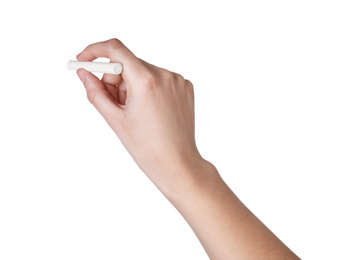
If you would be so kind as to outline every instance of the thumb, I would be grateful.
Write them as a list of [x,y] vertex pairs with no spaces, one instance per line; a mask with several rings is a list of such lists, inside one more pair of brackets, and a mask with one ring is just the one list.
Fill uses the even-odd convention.
[[83,83],[85,87],[87,94],[88,99],[105,119],[108,123],[112,120],[116,120],[118,115],[118,117],[122,116],[123,110],[119,106],[119,105],[108,92],[104,85],[96,76],[89,72],[83,69],[78,69],[77,73],[80,79]]

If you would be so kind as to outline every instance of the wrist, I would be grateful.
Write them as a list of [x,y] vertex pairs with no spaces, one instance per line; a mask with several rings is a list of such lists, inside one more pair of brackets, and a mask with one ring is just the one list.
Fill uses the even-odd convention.
[[194,193],[198,193],[205,189],[213,186],[218,183],[222,183],[223,181],[217,170],[213,164],[208,161],[204,159],[199,155],[198,157],[191,160],[189,158],[188,162],[182,163],[175,169],[177,171],[172,175],[176,178],[171,180],[172,181],[161,190],[168,200],[169,200],[173,203],[185,197],[193,196]]

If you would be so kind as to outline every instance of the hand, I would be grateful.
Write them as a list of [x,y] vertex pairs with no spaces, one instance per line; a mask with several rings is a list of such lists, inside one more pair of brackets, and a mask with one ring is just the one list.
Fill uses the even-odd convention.
[[80,61],[91,61],[99,57],[107,57],[113,62],[120,62],[123,66],[123,71],[121,75],[104,75],[101,81],[92,74],[82,69],[78,70],[78,75],[84,83],[89,100],[103,116],[140,167],[145,173],[166,196],[187,221],[193,229],[211,259],[298,259],[264,224],[257,219],[235,195],[222,179],[213,165],[202,159],[196,147],[194,133],[194,108],[193,87],[191,83],[180,75],[152,65],[140,60],[117,39],[113,39],[108,41],[92,44],[76,57]]
[[88,98],[105,119],[120,139],[123,144],[139,166],[147,175],[162,191],[171,189],[179,183],[185,182],[194,176],[187,176],[188,172],[184,169],[205,163],[196,148],[194,132],[194,101],[193,86],[191,82],[185,79],[180,75],[152,65],[138,58],[125,46],[117,38],[89,45],[76,57],[80,61],[91,61],[99,57],[107,57],[113,62],[119,62],[124,66],[121,75],[104,74],[101,80],[89,72],[82,69],[78,70],[78,75],[83,82],[87,91]]

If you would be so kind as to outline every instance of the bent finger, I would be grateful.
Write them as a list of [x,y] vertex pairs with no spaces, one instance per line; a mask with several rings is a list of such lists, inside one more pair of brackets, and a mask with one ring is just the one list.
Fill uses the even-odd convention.
[[120,62],[123,66],[123,70],[121,74],[123,77],[129,79],[130,74],[135,74],[136,70],[141,69],[141,62],[120,40],[116,39],[111,39],[109,40],[88,45],[80,54],[78,54],[76,58],[80,61],[92,61],[97,58],[102,57],[109,58],[111,62]]

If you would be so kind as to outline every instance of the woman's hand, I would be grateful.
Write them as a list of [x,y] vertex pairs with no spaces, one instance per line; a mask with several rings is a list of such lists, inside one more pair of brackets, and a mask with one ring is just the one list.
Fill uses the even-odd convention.
[[192,84],[179,75],[149,64],[139,59],[118,40],[113,39],[108,41],[90,45],[81,53],[76,58],[81,61],[91,61],[98,57],[108,57],[113,62],[120,62],[123,66],[123,71],[121,75],[106,75],[100,80],[92,74],[82,69],[78,70],[79,77],[84,83],[90,101],[102,115],[121,140],[124,145],[144,172],[166,196],[187,221],[194,231],[211,259],[298,259],[264,224],[257,219],[235,195],[224,182],[213,165],[202,159],[196,147],[194,133],[194,111],[193,88]]
[[123,66],[123,72],[119,75],[104,74],[101,81],[90,72],[82,69],[78,70],[78,75],[85,85],[89,101],[96,107],[120,139],[123,144],[139,166],[163,193],[174,189],[179,186],[187,183],[197,176],[190,176],[187,169],[206,164],[200,155],[196,147],[194,131],[194,101],[193,86],[191,82],[185,79],[180,75],[152,65],[136,57],[123,43],[116,39],[110,40],[89,45],[76,57],[80,61],[91,61],[99,57],[107,57],[113,62],[120,62]]

